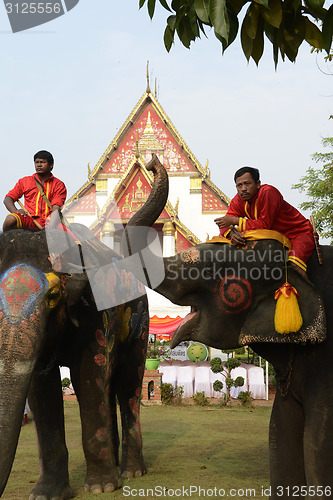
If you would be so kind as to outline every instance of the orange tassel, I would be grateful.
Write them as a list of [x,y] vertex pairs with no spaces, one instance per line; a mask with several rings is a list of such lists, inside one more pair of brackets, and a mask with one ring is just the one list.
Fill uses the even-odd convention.
[[275,292],[275,300],[277,300],[274,321],[275,325],[275,329],[278,333],[283,334],[294,333],[300,330],[303,323],[303,319],[299,308],[298,299],[299,295],[296,289],[286,282]]

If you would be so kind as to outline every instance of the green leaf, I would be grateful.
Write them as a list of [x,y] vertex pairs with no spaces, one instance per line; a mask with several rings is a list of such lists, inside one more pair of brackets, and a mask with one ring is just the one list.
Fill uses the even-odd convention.
[[252,0],[256,3],[262,5],[266,7],[268,7],[269,3],[269,1],[267,0]]
[[254,39],[256,35],[260,12],[259,11],[259,6],[254,3],[252,3],[249,7],[244,18],[243,24],[243,28],[245,29],[247,34],[250,38]]
[[229,15],[228,14],[226,0],[210,0],[210,18],[215,32],[223,38],[228,42],[230,29]]
[[238,14],[244,6],[248,1],[249,0],[228,0],[228,3],[235,13]]
[[253,39],[249,37],[244,26],[244,20],[241,29],[241,43],[243,51],[244,54],[248,61],[249,61],[250,58],[252,53],[253,45]]
[[269,0],[269,4],[268,8],[261,6],[261,13],[264,19],[270,24],[276,28],[279,28],[281,24],[282,20],[282,9],[281,0]]
[[195,38],[199,37],[200,38],[199,28],[198,24],[198,20],[194,7],[194,5],[192,4],[189,11],[188,15],[191,25],[192,30]]
[[155,8],[156,0],[148,0],[148,12],[151,19],[152,19],[154,14]]
[[167,0],[159,0],[161,5],[167,10],[170,12],[172,12],[166,1]]
[[183,16],[179,21],[176,27],[177,33],[182,43],[186,48],[190,48],[190,44],[195,38],[195,36],[192,29],[189,17],[187,16]]
[[263,27],[263,23],[261,22],[257,29],[255,38],[253,41],[253,46],[251,56],[255,62],[258,67],[259,60],[261,59],[264,49],[264,44]]
[[167,25],[174,33],[176,26],[177,19],[176,15],[172,15],[167,18]]
[[228,8],[230,26],[229,37],[227,46],[231,45],[235,39],[237,35],[239,27],[239,23],[238,18],[235,12],[230,8]]
[[331,47],[332,43],[333,31],[333,5],[331,5],[326,14],[323,23],[322,32],[323,42],[323,46],[327,53],[329,54]]
[[207,39],[207,35],[206,35],[202,21],[199,19],[198,20],[198,24],[200,29]]
[[293,0],[293,8],[294,12],[297,12],[302,5],[302,4],[301,0]]
[[317,26],[313,23],[306,17],[304,17],[305,25],[305,40],[312,46],[316,48],[321,50],[323,47],[323,38],[322,33]]
[[146,0],[139,0],[139,9],[141,9],[144,4],[145,4]]
[[322,8],[325,2],[325,0],[306,0],[305,3],[311,8],[317,10]]
[[170,26],[167,25],[167,26],[164,33],[164,44],[167,51],[168,52],[170,52],[172,45],[174,42],[174,30],[171,29]]
[[201,21],[206,24],[210,24],[209,13],[209,1],[211,0],[194,0],[194,7],[196,14]]

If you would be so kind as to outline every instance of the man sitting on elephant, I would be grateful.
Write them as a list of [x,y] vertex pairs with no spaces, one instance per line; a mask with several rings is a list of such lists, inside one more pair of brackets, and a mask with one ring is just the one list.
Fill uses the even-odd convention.
[[[43,150],[38,152],[34,155],[34,161],[36,173],[30,176],[19,179],[14,188],[8,192],[4,200],[4,204],[10,213],[6,218],[3,225],[3,231],[19,228],[30,229],[42,229],[45,225],[46,221],[53,212],[59,210],[65,202],[67,191],[64,183],[52,175],[54,160],[52,154],[47,151]],[[15,203],[24,195],[24,207],[17,209]]]
[[245,245],[244,235],[236,234],[230,230],[229,225],[237,225],[240,232],[248,230],[265,229],[278,231],[290,239],[291,247],[288,257],[290,264],[306,276],[306,263],[314,249],[315,245],[311,223],[294,207],[284,200],[280,192],[273,186],[266,184],[261,185],[259,170],[251,167],[245,166],[236,171],[234,178],[236,185],[237,195],[232,199],[226,215],[214,220],[220,229],[220,236],[229,237],[231,232],[231,243],[235,245]]

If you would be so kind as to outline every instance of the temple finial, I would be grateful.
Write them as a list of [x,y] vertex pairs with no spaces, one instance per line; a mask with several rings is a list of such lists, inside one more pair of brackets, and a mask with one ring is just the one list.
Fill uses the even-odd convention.
[[149,94],[151,93],[149,81],[149,61],[147,61],[147,84],[146,93]]
[[90,163],[88,163],[88,178],[91,182],[92,178],[92,172],[90,168]]

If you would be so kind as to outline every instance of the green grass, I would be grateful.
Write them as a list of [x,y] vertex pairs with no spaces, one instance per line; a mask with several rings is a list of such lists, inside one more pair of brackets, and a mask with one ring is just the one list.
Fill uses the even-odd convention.
[[[70,456],[70,480],[77,499],[105,498],[119,499],[132,498],[136,492],[136,498],[155,498],[147,488],[164,487],[170,489],[160,498],[178,498],[171,495],[171,489],[194,487],[208,489],[225,489],[227,495],[232,488],[237,490],[256,489],[256,498],[261,498],[261,488],[269,486],[268,459],[268,429],[271,407],[256,407],[252,409],[244,409],[238,406],[229,408],[203,407],[188,406],[184,407],[160,406],[142,407],[141,416],[143,435],[144,455],[148,473],[143,477],[123,481],[123,486],[131,489],[132,496],[125,496],[126,490],[119,490],[112,494],[96,495],[83,492],[82,488],[85,474],[85,466],[81,443],[81,432],[77,402],[67,401],[65,405],[66,425],[66,438]],[[30,423],[22,428],[18,449],[8,484],[2,498],[4,500],[18,500],[27,499],[31,488],[38,478],[39,472],[38,457],[34,425]],[[240,491],[233,498],[248,499],[251,494]],[[191,498],[202,498],[204,494],[192,493]]]

